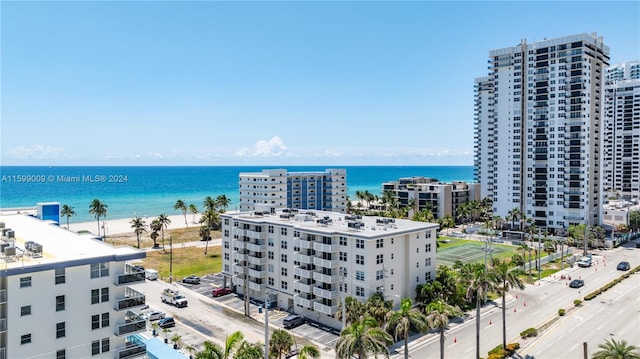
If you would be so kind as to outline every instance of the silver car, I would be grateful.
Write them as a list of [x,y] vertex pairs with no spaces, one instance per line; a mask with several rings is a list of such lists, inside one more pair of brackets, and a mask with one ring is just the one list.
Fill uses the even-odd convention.
[[165,313],[161,311],[151,311],[146,313],[142,316],[147,320],[152,321],[159,320],[165,318]]

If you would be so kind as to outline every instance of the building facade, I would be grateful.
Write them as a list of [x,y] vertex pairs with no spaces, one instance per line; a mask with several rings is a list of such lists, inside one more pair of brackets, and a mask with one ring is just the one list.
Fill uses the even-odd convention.
[[146,346],[132,335],[146,329],[146,321],[132,310],[145,305],[145,295],[133,289],[128,285],[144,281],[144,273],[126,262],[144,258],[146,253],[127,247],[113,247],[89,236],[75,234],[49,222],[23,214],[8,214],[0,216],[1,239],[0,246],[3,269],[0,273],[0,358],[134,358],[146,356]]
[[494,214],[504,216],[516,208],[538,226],[554,233],[571,225],[587,222],[593,224],[600,223],[601,201],[601,150],[605,69],[609,60],[609,49],[597,35],[580,34],[532,43],[524,40],[517,46],[489,51],[489,75],[475,80],[475,97],[476,145],[475,150],[476,178],[481,184],[482,197],[492,198]]
[[[435,179],[417,176],[417,177],[400,178],[399,180],[383,183],[382,188],[383,193],[389,191],[392,193],[395,200],[402,207],[409,207],[410,212],[410,216],[416,211],[421,211],[426,209],[430,209],[436,218],[441,218],[447,215],[457,218],[457,210],[460,205],[469,201],[480,201],[480,185],[477,183],[467,183],[463,181],[457,181],[450,183],[442,183]],[[412,202],[416,203],[414,207],[410,205]]]
[[331,212],[285,209],[281,209],[264,214],[253,212],[232,212],[222,214],[223,274],[237,292],[245,294],[250,298],[266,299],[267,294],[280,307],[328,326],[339,327],[340,323],[336,318],[340,301],[348,295],[364,301],[372,294],[378,292],[398,306],[401,298],[414,296],[417,285],[435,278],[435,260],[437,224],[375,217],[360,217]]
[[323,171],[295,172],[288,172],[284,169],[266,169],[261,172],[247,173],[240,173],[239,190],[239,211],[248,211],[261,210],[265,208],[291,208],[328,211],[345,213],[347,200],[346,169],[327,169]]
[[603,197],[609,197],[621,198],[628,200],[640,198],[640,61],[633,61],[611,66],[607,71],[605,90],[603,151]]

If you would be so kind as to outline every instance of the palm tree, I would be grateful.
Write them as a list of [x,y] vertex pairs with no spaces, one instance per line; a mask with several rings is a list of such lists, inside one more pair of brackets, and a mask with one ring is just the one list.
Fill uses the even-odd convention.
[[130,221],[131,225],[131,228],[133,228],[137,239],[137,247],[140,248],[140,238],[142,234],[147,232],[145,221],[141,218],[139,217],[135,217]]
[[185,202],[180,199],[178,199],[175,204],[174,207],[175,210],[180,210],[183,214],[185,222],[185,226],[188,227],[187,219],[186,214],[187,216],[187,211],[188,209],[185,203]]
[[449,322],[449,318],[452,317],[462,315],[462,313],[458,307],[452,306],[441,300],[437,300],[430,303],[429,304],[426,309],[427,316],[426,317],[429,328],[436,329],[440,332],[440,355],[441,359],[444,359],[445,330],[448,328]]
[[75,215],[76,213],[73,209],[74,207],[69,206],[65,204],[65,205],[62,206],[60,213],[61,216],[66,217],[67,225],[67,229],[69,229],[69,218]]
[[105,217],[106,219],[107,212],[107,208],[108,206],[101,201],[97,199],[94,199],[91,203],[89,207],[89,213],[94,215],[94,218],[96,218],[98,222],[98,236],[100,236],[100,217]]
[[411,210],[412,215],[413,214],[415,214],[418,212],[417,207],[418,201],[414,198],[410,198],[408,201],[408,206]]
[[382,325],[386,319],[387,315],[391,311],[392,307],[392,301],[384,301],[384,295],[379,292],[375,292],[369,297],[364,305],[364,310],[366,314],[372,317]]
[[168,226],[171,222],[167,215],[163,213],[164,214],[159,215],[157,219],[158,223],[160,226],[160,228],[162,236],[162,247],[164,251],[164,232],[165,228],[168,228]]
[[525,288],[525,286],[518,275],[518,270],[512,270],[511,266],[505,261],[496,260],[494,260],[493,271],[497,280],[498,285],[497,286],[498,290],[502,297],[502,310],[503,332],[503,348],[506,348],[506,293],[512,288],[517,288],[521,290]]
[[205,209],[206,210],[217,210],[217,203],[212,197],[208,196],[207,196],[203,202],[203,206]]
[[224,359],[228,359],[233,358],[232,354],[236,351],[244,341],[244,336],[240,331],[236,331],[226,338],[225,342],[224,355]]
[[476,304],[476,359],[480,359],[480,312],[481,302],[484,294],[493,291],[495,287],[496,279],[494,272],[485,268],[484,264],[475,263],[471,264],[465,264],[461,270],[461,281],[465,283],[467,286],[466,298],[468,303],[472,303],[475,298]]
[[154,219],[150,224],[150,228],[152,232],[150,236],[151,238],[154,242],[154,248],[155,248],[159,247],[156,241],[159,236],[158,232],[161,230],[162,226],[158,219]]
[[216,197],[216,202],[218,206],[222,207],[225,212],[227,209],[231,202],[231,201],[227,196],[223,194]]
[[382,354],[385,358],[389,358],[389,352],[387,346],[393,343],[393,337],[382,329],[378,327],[377,321],[371,317],[365,317],[355,322],[343,329],[336,343],[336,355],[338,359],[345,359],[355,357],[358,359],[365,359],[370,355],[376,356]]
[[345,312],[346,322],[346,326],[357,321],[366,313],[366,309],[363,303],[357,299],[351,296],[347,296],[344,300],[345,306],[345,310],[342,310],[342,303],[339,304],[339,309],[336,314],[336,318],[341,321],[342,319],[343,312]]
[[401,301],[401,305],[399,311],[390,312],[387,318],[387,329],[393,330],[395,339],[400,339],[404,340],[404,355],[405,359],[409,359],[408,346],[409,331],[412,326],[422,333],[427,331],[429,327],[426,318],[422,312],[416,308],[413,308],[413,304],[411,298],[403,298]]
[[299,352],[298,357],[300,359],[316,359],[320,358],[320,352],[318,348],[312,345],[304,345]]
[[592,359],[640,359],[640,354],[637,353],[638,347],[633,345],[629,345],[626,340],[616,341],[613,337],[610,341],[606,339],[604,344],[599,344],[598,348],[603,349],[596,352],[592,355]]
[[209,341],[204,341],[204,349],[201,351],[196,353],[195,359],[224,359],[224,352],[222,348],[217,344],[213,343]]
[[251,344],[245,341],[243,341],[238,348],[235,353],[234,359],[260,359],[264,358],[264,346],[257,343]]
[[287,354],[291,349],[294,344],[294,340],[291,334],[285,330],[281,329],[276,329],[272,334],[269,340],[269,356],[274,356],[278,359],[281,359],[283,355]]
[[188,207],[189,212],[193,215],[192,222],[196,223],[195,222],[195,217],[199,212],[199,211],[196,205],[192,204],[191,203]]

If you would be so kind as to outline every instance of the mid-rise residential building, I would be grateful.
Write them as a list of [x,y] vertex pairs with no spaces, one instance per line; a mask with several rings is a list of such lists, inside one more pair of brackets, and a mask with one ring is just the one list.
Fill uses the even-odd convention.
[[492,198],[494,214],[504,216],[516,208],[538,226],[555,234],[573,224],[585,223],[600,224],[601,200],[601,150],[605,69],[608,65],[609,51],[602,38],[592,34],[578,34],[570,36],[528,43],[524,39],[519,45],[489,51],[489,75],[475,80],[475,119],[476,123],[475,152],[476,180],[481,183],[481,197]]
[[318,210],[346,213],[347,201],[346,169],[327,169],[323,171],[289,172],[285,169],[266,169],[261,172],[247,173],[240,173],[239,190],[239,211],[246,211],[261,210],[265,208],[290,208]]
[[605,93],[603,136],[603,197],[623,198],[627,200],[640,198],[640,61],[634,61],[612,66],[607,70]]
[[414,177],[400,178],[400,180],[383,183],[382,188],[383,193],[389,191],[392,193],[395,200],[401,207],[409,207],[410,213],[430,209],[436,218],[441,218],[447,215],[457,218],[457,210],[460,205],[469,201],[478,201],[481,199],[480,194],[480,185],[477,183],[467,183],[463,181],[455,181],[451,183],[442,183],[435,179],[416,176]]
[[127,358],[146,357],[146,345],[132,334],[146,330],[146,321],[132,310],[145,306],[145,295],[128,286],[144,280],[144,273],[126,262],[145,258],[145,252],[128,247],[114,247],[87,235],[79,235],[58,226],[51,221],[44,221],[26,214],[1,214],[0,219],[0,257],[2,269],[0,273],[0,358]]
[[435,278],[436,260],[435,256],[437,224],[379,217],[362,217],[331,212],[288,209],[279,209],[271,212],[230,212],[222,214],[223,272],[226,281],[230,281],[236,292],[245,294],[250,298],[265,299],[267,295],[280,307],[328,326],[339,327],[340,323],[335,316],[342,298],[351,296],[364,301],[372,294],[378,292],[398,306],[402,297],[414,297],[417,285]]

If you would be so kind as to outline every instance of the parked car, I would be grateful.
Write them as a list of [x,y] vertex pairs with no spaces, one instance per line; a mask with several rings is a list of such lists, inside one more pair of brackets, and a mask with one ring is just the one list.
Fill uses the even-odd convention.
[[218,297],[226,295],[231,293],[233,291],[229,288],[223,287],[218,287],[220,288],[215,288],[212,292],[212,296],[214,297]]
[[184,278],[183,278],[182,282],[184,283],[193,284],[200,284],[201,281],[199,277],[197,276],[189,276]]
[[151,311],[144,314],[143,313],[143,317],[147,320],[151,321],[158,320],[165,318],[165,313],[161,311]]
[[289,315],[283,319],[283,325],[285,329],[291,329],[296,327],[305,323],[305,319],[301,315],[291,314]]
[[585,285],[583,280],[575,279],[570,282],[569,287],[574,288],[579,288]]
[[625,261],[621,262],[617,265],[617,270],[620,270],[625,271],[630,270],[630,263]]
[[165,317],[158,322],[158,326],[161,328],[164,328],[175,327],[175,322],[173,318],[171,317]]

